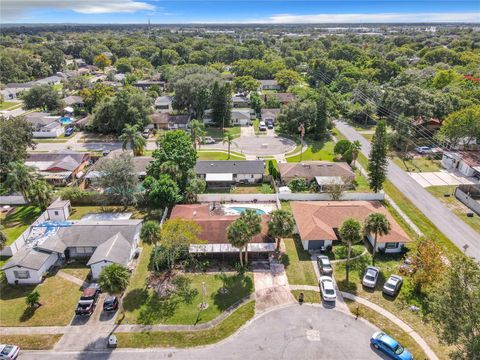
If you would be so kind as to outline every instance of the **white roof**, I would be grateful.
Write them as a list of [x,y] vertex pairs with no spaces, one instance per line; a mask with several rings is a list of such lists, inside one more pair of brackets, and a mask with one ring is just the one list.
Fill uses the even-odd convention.
[[338,176],[316,176],[315,178],[318,185],[343,185],[344,183],[342,177]]
[[206,176],[206,180],[207,182],[212,181],[233,181],[233,174],[231,173],[207,173]]
[[287,186],[286,186],[279,187],[279,193],[292,193],[291,189]]
[[74,109],[70,106],[68,106],[64,108],[65,111],[71,113],[75,112],[74,111]]
[[[240,252],[238,248],[234,247],[230,244],[191,244],[189,247],[189,252],[192,253],[235,253]],[[275,251],[276,247],[276,243],[249,243],[247,249],[251,252],[271,252]]]

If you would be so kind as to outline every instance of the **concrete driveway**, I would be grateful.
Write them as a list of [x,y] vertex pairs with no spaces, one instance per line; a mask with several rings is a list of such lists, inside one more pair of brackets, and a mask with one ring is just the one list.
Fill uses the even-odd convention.
[[467,177],[457,172],[449,172],[445,170],[443,170],[436,172],[407,172],[417,183],[423,187],[436,186],[447,186],[452,185],[471,184],[478,183],[478,180],[472,177]]
[[369,343],[369,338],[378,329],[372,325],[360,319],[356,320],[351,316],[339,311],[325,309],[319,306],[301,305],[295,304],[268,312],[249,323],[236,334],[221,343],[204,347],[191,349],[119,349],[112,352],[64,352],[58,351],[36,352],[23,352],[21,358],[26,359],[120,359],[124,360],[159,359],[219,360],[228,359],[321,359],[329,360],[340,359],[372,360],[384,358],[371,349]]

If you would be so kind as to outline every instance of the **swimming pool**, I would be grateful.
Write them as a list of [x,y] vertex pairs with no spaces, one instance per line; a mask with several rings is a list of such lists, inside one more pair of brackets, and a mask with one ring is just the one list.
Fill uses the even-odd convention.
[[225,210],[227,211],[227,209],[233,212],[233,211],[237,213],[235,214],[240,214],[244,212],[245,212],[246,209],[250,209],[255,210],[256,214],[261,215],[265,215],[266,213],[264,210],[252,207],[229,207]]
[[69,117],[61,117],[59,120],[59,122],[63,125],[69,124],[73,122],[73,119]]

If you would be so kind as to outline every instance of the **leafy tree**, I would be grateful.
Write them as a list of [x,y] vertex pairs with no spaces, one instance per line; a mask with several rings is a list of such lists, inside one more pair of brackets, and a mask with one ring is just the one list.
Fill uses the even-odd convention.
[[118,296],[119,300],[119,304],[120,312],[123,313],[123,303],[121,299],[123,294],[129,285],[131,273],[126,267],[120,264],[114,263],[102,268],[101,272],[99,276],[98,283],[103,292]]
[[3,232],[4,228],[1,224],[0,227],[0,251],[4,249],[5,246],[7,241],[7,237],[4,231]]
[[466,256],[459,256],[454,258],[445,276],[431,297],[431,308],[432,316],[439,326],[441,333],[441,339],[448,345],[453,346],[452,358],[466,360],[477,359],[480,351],[480,266],[475,260]]
[[339,155],[343,155],[344,154],[352,147],[352,143],[349,140],[343,139],[337,142],[334,147],[334,153]]
[[369,158],[368,170],[369,174],[369,182],[370,188],[375,192],[380,191],[383,187],[383,183],[386,178],[388,165],[387,152],[388,145],[387,138],[386,125],[384,121],[379,121],[372,139],[372,146]]
[[189,178],[186,188],[185,187],[184,199],[186,203],[197,203],[197,195],[203,193],[206,188],[206,181],[203,179],[196,176],[194,170],[190,170],[188,178]]
[[260,82],[251,76],[247,75],[248,76],[238,76],[234,77],[233,82],[236,91],[247,92],[252,92],[256,91],[259,87],[260,86]]
[[344,243],[347,247],[346,272],[346,280],[348,283],[349,279],[350,259],[352,246],[357,243],[362,241],[361,228],[361,224],[355,219],[351,218],[345,220],[342,224],[339,230],[340,239],[342,243]]
[[308,189],[308,183],[306,179],[301,177],[295,177],[288,183],[288,187],[294,192],[300,192],[307,191]]
[[182,175],[180,172],[180,169],[177,163],[173,162],[175,161],[168,160],[160,165],[159,168],[160,173],[169,175],[173,180],[177,181],[181,179]]
[[15,161],[8,164],[6,177],[4,185],[8,189],[12,192],[19,192],[25,199],[29,199],[28,198],[29,191],[35,179],[35,174],[32,168],[26,166],[23,162],[19,161]]
[[451,69],[447,69],[449,70],[439,70],[436,74],[432,81],[432,85],[437,89],[442,89],[446,86],[452,83],[452,82],[460,80],[460,75],[455,71]]
[[218,78],[215,74],[209,73],[205,74],[195,73],[185,76],[185,77],[175,81],[172,86],[175,95],[173,99],[173,107],[180,110],[185,109],[193,112],[195,117],[199,119],[203,119],[204,112],[207,108],[210,102],[213,87]]
[[142,227],[140,233],[140,237],[143,242],[156,245],[156,244],[160,237],[160,229],[161,229],[159,224],[157,221],[149,220],[150,221],[145,221],[142,225]]
[[119,136],[119,140],[122,141],[122,147],[125,151],[129,145],[135,156],[141,155],[146,145],[146,141],[138,129],[138,125],[133,125],[125,124],[124,128],[121,135]]
[[96,43],[98,44],[93,44],[88,46],[81,50],[79,54],[81,58],[83,58],[87,64],[93,64],[95,57],[99,55],[103,52],[107,52],[110,50],[105,45]]
[[24,109],[31,109],[40,108],[43,110],[52,111],[60,108],[61,104],[60,97],[58,93],[52,86],[46,85],[35,85],[24,93],[22,97],[24,102]]
[[446,267],[443,258],[442,251],[435,241],[423,237],[418,243],[415,249],[410,256],[412,273],[410,275],[415,290],[418,294],[426,287],[434,287],[443,278]]
[[53,197],[53,190],[51,186],[47,184],[45,180],[41,179],[36,179],[30,184],[27,194],[27,198],[29,202],[41,208],[42,211],[47,209],[52,201]]
[[238,218],[228,226],[227,231],[227,238],[230,244],[235,247],[239,249],[239,253],[240,263],[243,268],[243,264],[244,266],[243,259],[243,252],[246,248],[251,238],[248,234],[248,226],[242,218]]
[[170,176],[166,174],[161,174],[158,180],[150,176],[147,176],[143,183],[143,186],[146,190],[146,195],[149,202],[152,205],[163,208],[172,206],[181,200],[180,190],[177,184]]
[[137,199],[136,195],[138,184],[138,176],[134,164],[132,156],[127,153],[123,153],[119,156],[111,159],[106,158],[98,165],[96,169],[101,175],[93,181],[94,186],[104,189],[107,197],[112,201],[116,202],[116,201],[125,206],[136,203]]
[[49,65],[52,71],[52,73],[56,73],[62,70],[65,65],[65,57],[63,52],[59,49],[55,49],[44,51],[41,56],[41,61]]
[[212,89],[211,99],[212,119],[214,123],[218,126],[223,128],[231,125],[231,114],[232,102],[230,85],[227,83],[223,84],[219,84],[219,82],[215,82]]
[[328,121],[328,117],[330,106],[330,102],[327,96],[326,90],[322,87],[316,95],[316,116],[312,126],[311,132],[313,133],[314,138],[319,139],[326,138],[327,136]]
[[162,245],[162,249],[164,252],[167,259],[168,268],[173,269],[175,262],[183,256],[188,253],[189,244],[199,244],[203,242],[199,238],[201,231],[201,227],[194,221],[177,218],[175,219],[170,219],[165,222],[162,227],[160,240]]
[[297,84],[301,81],[301,77],[299,73],[293,70],[289,69],[283,69],[275,74],[275,79],[279,85],[283,87],[284,89],[288,89],[289,87]]
[[377,249],[377,244],[378,236],[384,236],[389,234],[391,230],[391,226],[389,221],[385,215],[381,213],[371,213],[365,220],[363,226],[364,232],[366,236],[371,235],[369,234],[374,234],[374,242],[372,252],[372,265],[375,265],[375,256]]
[[118,72],[121,73],[129,73],[133,71],[133,67],[129,59],[127,58],[120,58],[115,62],[115,66]]
[[[299,100],[294,100],[284,107],[278,117],[278,122],[282,130],[283,131],[289,134],[298,134],[300,124],[303,124],[307,133],[311,133],[315,127],[317,111],[316,103],[312,100],[307,100],[303,101]],[[267,108],[268,104],[266,104]]]
[[79,94],[82,98],[84,102],[85,108],[90,112],[99,104],[106,99],[113,97],[115,92],[113,88],[102,83],[96,83],[92,89],[88,88],[84,88],[80,90]]
[[38,305],[40,305],[39,301],[40,299],[40,293],[37,291],[32,291],[26,298],[26,304],[32,308]]
[[[240,219],[246,224],[248,229],[247,234],[250,242],[253,238],[253,237],[261,233],[262,228],[261,221],[261,216],[257,214],[254,209],[247,209],[240,215]],[[248,263],[248,243],[245,247],[245,262]]]
[[263,106],[264,105],[262,100],[258,94],[257,92],[252,92],[250,95],[250,104],[253,110],[254,109],[256,113],[256,114],[260,114]]
[[93,61],[93,64],[102,70],[102,71],[107,67],[111,65],[111,60],[104,54],[100,54],[95,57]]
[[231,159],[230,158],[231,150],[231,144],[237,144],[233,142],[235,138],[232,133],[231,133],[227,131],[224,136],[224,137],[222,141],[223,144],[227,144],[228,148],[228,153],[227,160]]
[[450,145],[454,147],[458,145],[462,142],[466,145],[477,142],[480,142],[480,105],[474,105],[452,113],[445,119],[439,132],[437,135],[438,139],[447,141]]
[[202,141],[202,139],[205,135],[205,128],[204,123],[200,121],[195,119],[191,121],[189,126],[191,131],[192,142],[195,150],[196,151],[197,144],[198,142],[199,146]]
[[77,91],[85,89],[89,89],[92,85],[88,79],[87,77],[79,76],[75,77],[73,77],[67,80],[63,81],[63,88],[67,90]]
[[277,251],[280,249],[280,242],[282,238],[289,237],[291,236],[295,228],[295,221],[290,211],[279,209],[270,213],[270,219],[268,223],[268,231],[269,235],[275,239]]

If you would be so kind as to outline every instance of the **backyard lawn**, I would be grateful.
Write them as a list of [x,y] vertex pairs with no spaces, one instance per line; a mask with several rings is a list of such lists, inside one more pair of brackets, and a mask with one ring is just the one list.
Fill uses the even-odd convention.
[[395,156],[392,159],[394,163],[398,166],[403,170],[409,172],[433,172],[440,171],[441,168],[440,161],[438,160],[429,159],[424,157],[419,157],[409,160],[402,161],[399,157]]
[[[227,160],[228,158],[228,154],[225,150],[225,152],[219,151],[207,151],[199,150],[201,151],[197,151],[198,156],[198,160]],[[245,156],[241,154],[233,152],[231,152],[230,156],[230,160],[244,160]]]
[[237,185],[233,187],[230,191],[230,193],[235,194],[272,194],[275,192],[274,191],[270,184],[264,183],[265,184],[248,185],[242,186],[244,185]]
[[135,207],[128,207],[126,208],[122,206],[73,206],[72,211],[70,215],[69,220],[80,220],[84,216],[88,214],[94,213],[111,212],[131,212],[132,214],[131,219],[143,219],[147,214],[142,210]]
[[309,252],[304,250],[299,239],[287,238],[283,240],[286,248],[286,252],[282,259],[282,263],[284,264],[289,283],[292,285],[310,285],[314,286],[319,284],[318,283]]
[[[474,213],[473,217],[467,217],[467,212],[473,212],[456,198],[454,194],[456,186],[432,186],[425,189],[442,202],[462,220],[470,226],[476,231],[480,233],[480,217],[478,214]],[[450,194],[450,197],[445,197],[444,194]]]
[[[196,274],[190,273],[175,275],[172,283],[175,283],[177,291],[172,295],[162,298],[152,289],[145,286],[149,274],[148,267],[152,246],[144,246],[139,263],[124,297],[125,320],[129,323],[156,324],[160,323],[167,324],[195,324],[207,322],[217,317],[229,307],[253,292],[253,278],[251,273],[240,275],[236,273],[228,273],[221,275],[217,275],[201,273]],[[202,283],[205,284],[206,294],[205,298],[209,306],[206,310],[200,311],[199,306],[202,301]],[[226,289],[225,294],[222,289]]]
[[41,213],[41,209],[37,207],[33,206],[19,206],[11,213],[4,218],[1,219],[1,223],[4,227],[3,231],[6,235],[7,239],[6,245],[9,245],[15,241],[28,227],[32,223],[36,220]]
[[165,347],[169,347],[184,348],[211,344],[216,343],[234,334],[237,330],[254,316],[255,312],[255,302],[251,301],[236,310],[219,324],[212,328],[207,330],[187,331],[179,331],[149,332],[147,331],[139,333],[116,333],[120,346],[130,348]]
[[367,178],[365,178],[361,173],[359,169],[355,170],[355,174],[356,174],[354,182],[356,192],[371,192]]
[[[43,283],[36,286],[9,286],[4,279],[0,285],[0,326],[42,326],[65,325],[69,324],[74,314],[75,307],[81,294],[79,286],[68,281],[58,276],[52,276],[46,278]],[[40,300],[41,306],[35,310],[26,305],[26,298],[33,290],[37,290],[40,294]]]
[[300,154],[286,158],[287,162],[300,162],[300,158],[303,161],[316,160],[333,161],[335,157],[333,150],[335,143],[332,141],[323,142],[325,141],[313,141],[307,140],[308,148],[303,154]]

